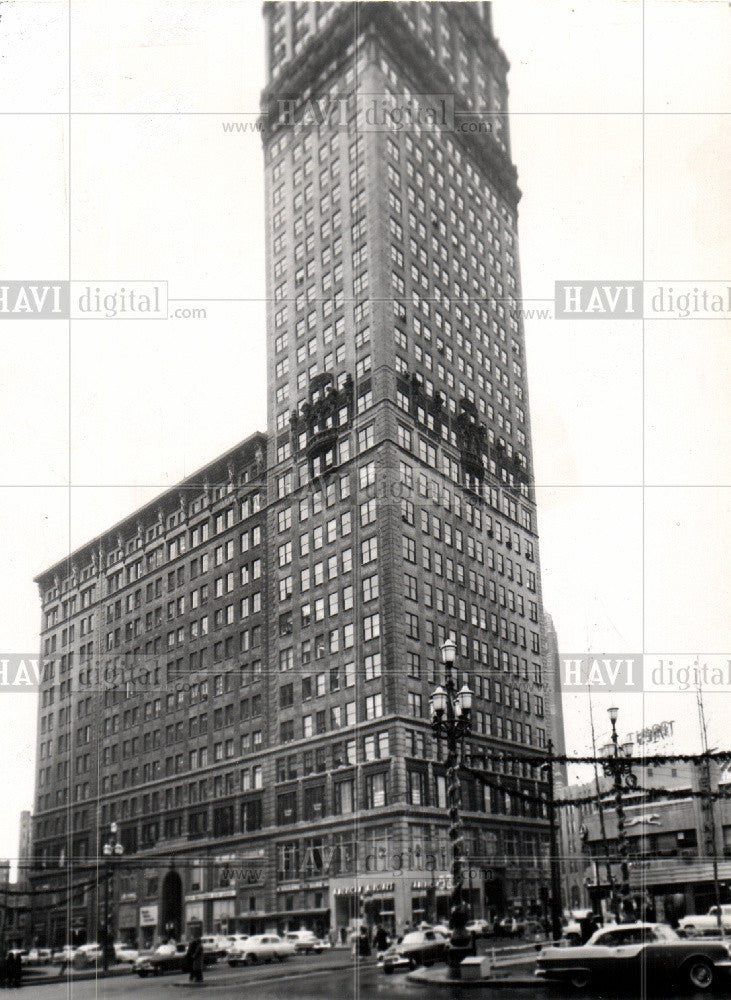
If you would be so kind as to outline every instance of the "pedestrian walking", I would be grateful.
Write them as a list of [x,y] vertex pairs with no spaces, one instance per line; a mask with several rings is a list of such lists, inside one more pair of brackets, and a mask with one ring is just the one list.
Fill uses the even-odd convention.
[[382,952],[387,949],[389,940],[388,935],[385,929],[382,925],[378,925],[374,937],[374,941],[375,947],[378,952]]
[[358,941],[358,952],[361,957],[368,957],[371,953],[371,949],[368,931],[366,925],[361,925]]
[[12,988],[16,988],[20,986],[21,974],[21,961],[19,953],[11,951],[7,953],[6,962],[6,970],[5,975],[7,987]]
[[203,976],[204,954],[200,937],[196,936],[190,941],[186,954],[186,963],[189,973],[189,980],[192,982],[203,982]]

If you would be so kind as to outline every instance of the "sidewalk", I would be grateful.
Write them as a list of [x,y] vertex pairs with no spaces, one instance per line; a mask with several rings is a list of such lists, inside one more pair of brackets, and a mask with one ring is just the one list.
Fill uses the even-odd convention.
[[498,971],[485,978],[473,980],[454,979],[451,975],[451,970],[443,966],[428,968],[423,968],[407,974],[406,979],[411,983],[427,986],[444,986],[453,989],[456,985],[463,989],[491,987],[498,988],[531,988],[536,986],[537,981],[532,972],[533,964],[523,963],[522,967],[512,975],[502,974]]
[[461,986],[465,988],[489,986],[511,988],[535,986],[536,980],[533,974],[538,953],[542,943],[530,943],[525,945],[496,948],[486,947],[482,953],[483,958],[491,958],[490,971],[486,977],[473,980],[465,980],[453,977],[452,970],[444,966],[421,968],[407,974],[406,979],[411,982],[423,985]]

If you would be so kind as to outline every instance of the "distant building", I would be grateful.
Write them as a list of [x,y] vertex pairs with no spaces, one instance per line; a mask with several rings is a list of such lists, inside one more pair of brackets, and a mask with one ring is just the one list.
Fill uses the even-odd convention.
[[26,878],[28,866],[32,856],[32,815],[30,811],[25,810],[20,813],[19,836],[18,865],[19,879]]
[[[543,632],[545,644],[545,682],[549,704],[549,713],[554,721],[551,732],[554,745],[554,753],[558,756],[566,756],[566,747],[563,706],[563,697],[561,680],[560,659],[557,634],[552,617],[548,612],[544,610],[543,617]],[[556,765],[555,770],[557,781],[564,786],[568,785],[567,767],[565,763]]]
[[28,883],[23,878],[14,883],[10,883],[10,860],[1,860],[0,865],[0,949],[9,948],[26,948],[30,942],[30,900]]
[[[713,824],[708,823],[708,802],[698,794],[702,789],[701,769],[690,762],[642,768],[639,759],[634,769],[642,788],[654,790],[623,794],[623,804],[630,862],[630,889],[637,899],[645,899],[653,904],[659,919],[670,919],[690,913],[704,912],[715,902],[712,869],[713,844],[709,839],[709,827],[715,828],[715,851],[719,862],[722,902],[731,902],[731,799],[722,798],[713,804]],[[609,854],[613,879],[619,885],[618,831],[612,782],[602,776],[601,783],[606,841],[602,837],[599,812],[596,803],[569,810],[562,818],[562,826],[581,824],[580,840],[583,845],[583,878],[576,880],[576,870],[566,867],[571,878],[570,891],[582,881],[586,892],[585,901],[597,909],[609,893],[606,859]],[[731,775],[714,768],[713,789],[731,790]],[[582,786],[573,786],[568,791],[579,797],[593,795],[593,783]],[[575,858],[577,842],[567,838],[567,852],[572,851]],[[661,789],[674,793],[665,797],[657,794]]]

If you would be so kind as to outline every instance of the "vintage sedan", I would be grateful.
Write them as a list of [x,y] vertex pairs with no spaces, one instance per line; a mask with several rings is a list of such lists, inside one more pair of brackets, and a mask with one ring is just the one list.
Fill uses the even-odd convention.
[[[188,945],[183,942],[170,942],[159,945],[156,949],[139,953],[133,964],[133,971],[143,978],[152,975],[159,975],[172,972],[186,971],[187,964],[186,960]],[[209,965],[215,963],[216,959],[215,955],[204,951],[203,955],[204,965]]]
[[320,954],[327,946],[324,941],[318,938],[312,930],[300,930],[286,933],[285,938],[294,945],[296,953],[301,954]]
[[76,947],[69,945],[65,945],[64,947],[52,953],[52,963],[61,965],[62,967],[71,963],[76,953]]
[[401,969],[414,969],[419,966],[428,966],[445,959],[448,942],[447,938],[433,928],[412,931],[404,935],[401,941],[393,945],[384,952],[382,960],[383,973],[390,974]]
[[579,991],[604,983],[622,984],[637,992],[643,984],[652,984],[653,989],[673,986],[698,991],[709,991],[731,970],[731,954],[724,943],[682,940],[669,926],[662,924],[635,923],[610,926],[596,931],[585,945],[577,947],[544,947],[537,960],[536,976],[544,980],[569,984]]
[[139,950],[136,948],[123,942],[114,943],[114,949],[116,961],[120,963],[134,963],[139,954]]
[[261,934],[251,936],[242,944],[240,961],[246,964],[255,964],[259,962],[270,962],[275,959],[281,961],[295,954],[295,944],[275,934]]

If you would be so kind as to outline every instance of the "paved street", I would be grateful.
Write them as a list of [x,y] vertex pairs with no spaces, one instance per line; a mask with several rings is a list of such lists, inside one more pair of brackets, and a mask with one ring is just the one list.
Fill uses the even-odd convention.
[[[351,956],[341,952],[341,956],[315,956],[293,960],[283,965],[230,969],[223,964],[207,971],[203,987],[189,985],[185,976],[177,975],[146,979],[131,975],[106,980],[32,986],[34,1000],[105,1000],[115,998],[122,1000],[184,1000],[192,995],[208,996],[215,1000],[284,1000],[289,997],[298,1000],[400,1000],[404,998],[428,1000],[459,1000],[463,997],[473,1000],[486,1000],[497,996],[508,1000],[582,1000],[576,991],[567,992],[537,984],[522,988],[509,987],[495,988],[424,987],[409,983],[404,974],[387,976],[371,962],[358,968],[354,967]],[[602,991],[601,1000],[628,1000],[626,993],[616,995]],[[664,996],[662,1000],[681,1000],[679,995]],[[338,958],[342,958],[342,968],[332,969]]]

